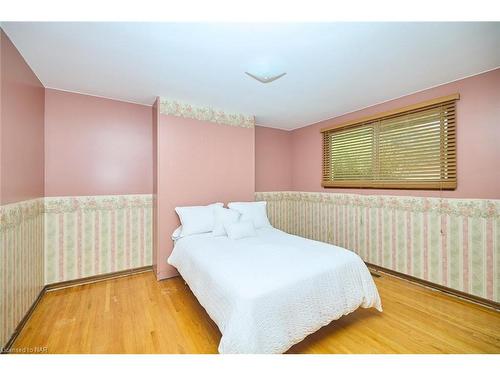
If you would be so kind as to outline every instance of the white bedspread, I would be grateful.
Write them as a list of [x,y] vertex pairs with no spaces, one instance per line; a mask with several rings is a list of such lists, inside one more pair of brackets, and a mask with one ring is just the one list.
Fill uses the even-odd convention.
[[273,228],[257,229],[259,236],[231,241],[226,237],[213,237],[209,234],[185,237],[178,240],[167,262],[176,267],[199,301],[218,326],[222,334],[219,353],[282,353],[323,326],[361,307],[374,307],[382,311],[380,297],[369,271],[363,262],[355,253],[339,247],[291,235]]

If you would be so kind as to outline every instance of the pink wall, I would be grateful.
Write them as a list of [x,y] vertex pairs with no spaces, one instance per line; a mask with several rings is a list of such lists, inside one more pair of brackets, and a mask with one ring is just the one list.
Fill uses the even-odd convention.
[[258,126],[255,129],[255,191],[280,191],[292,189],[292,133],[288,131]]
[[47,89],[45,100],[45,190],[47,196],[111,195],[116,194],[151,194],[153,189],[152,112],[151,107],[97,97]]
[[[457,103],[457,142],[458,186],[455,191],[442,191],[442,197],[467,198],[500,198],[500,168],[491,168],[500,163],[500,68],[492,71],[410,95],[292,131],[292,191],[319,191],[370,194],[429,196],[440,196],[440,191],[418,190],[365,189],[325,189],[321,188],[322,138],[320,132],[321,128],[338,124],[365,116],[417,103],[426,100],[458,92],[461,98]],[[273,167],[275,173],[281,173],[281,165],[277,163],[269,163],[266,167],[264,180],[260,179],[257,191],[274,186],[276,182],[273,176]],[[257,138],[256,150],[271,148],[269,144],[262,145],[262,138]],[[276,149],[281,149],[284,143],[280,140],[276,140]]]
[[0,30],[1,56],[1,98],[0,147],[0,204],[6,204],[40,197],[44,196],[44,90],[43,86],[4,32]]
[[165,262],[172,249],[171,234],[180,223],[174,210],[175,206],[192,205],[203,205],[219,201],[224,203],[241,200],[248,201],[254,199],[255,176],[254,149],[254,129],[223,125],[207,122],[164,115],[160,115],[160,120],[158,125],[157,196],[158,207],[157,224],[157,277],[163,278],[175,275],[176,271]]

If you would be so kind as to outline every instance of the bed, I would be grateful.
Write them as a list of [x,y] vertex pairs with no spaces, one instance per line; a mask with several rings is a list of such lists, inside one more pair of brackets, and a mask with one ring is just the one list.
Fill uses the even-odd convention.
[[368,308],[373,307],[382,312],[381,300],[373,280],[364,262],[353,252],[336,246],[291,235],[271,227],[257,229],[257,236],[233,240],[225,236],[214,237],[211,233],[188,236],[177,240],[168,262],[177,269],[201,304],[220,329],[222,336],[219,347],[219,353],[284,353],[292,346],[320,328],[360,307]]

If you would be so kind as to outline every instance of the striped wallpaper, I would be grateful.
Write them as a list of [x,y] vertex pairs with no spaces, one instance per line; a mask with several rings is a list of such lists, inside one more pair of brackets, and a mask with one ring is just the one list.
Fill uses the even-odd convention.
[[115,195],[113,196],[94,196],[45,198],[45,283],[47,284],[151,265],[152,261],[152,195]]
[[[500,200],[470,200],[321,193],[283,192],[256,193],[256,199],[268,201],[269,217],[274,226],[291,233],[345,247],[358,253],[365,261],[500,303]],[[0,206],[0,347],[5,344],[45,284],[149,265],[152,263],[152,195],[118,195],[112,196],[69,197],[39,199]]]
[[0,206],[0,327],[0,349],[5,345],[17,326],[31,306],[44,286],[44,260],[43,253],[44,249],[43,224],[44,217],[43,212],[43,198]]
[[350,194],[291,192],[256,192],[256,199],[267,201],[270,221],[276,227],[290,233],[344,247],[357,253],[367,262],[480,297],[500,302],[500,200],[445,199],[418,197],[374,196]]
[[5,345],[21,320],[46,284],[151,265],[152,261],[152,195],[115,195],[110,196],[58,197],[26,201],[0,207],[0,348]]

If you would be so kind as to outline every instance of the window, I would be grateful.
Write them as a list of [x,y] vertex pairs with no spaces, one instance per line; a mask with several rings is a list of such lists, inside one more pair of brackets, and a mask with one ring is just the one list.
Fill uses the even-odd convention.
[[321,130],[323,137],[323,170],[322,187],[392,188],[421,189],[455,189],[457,184],[456,153],[456,120],[455,103],[460,95],[456,94],[351,122],[338,126]]

